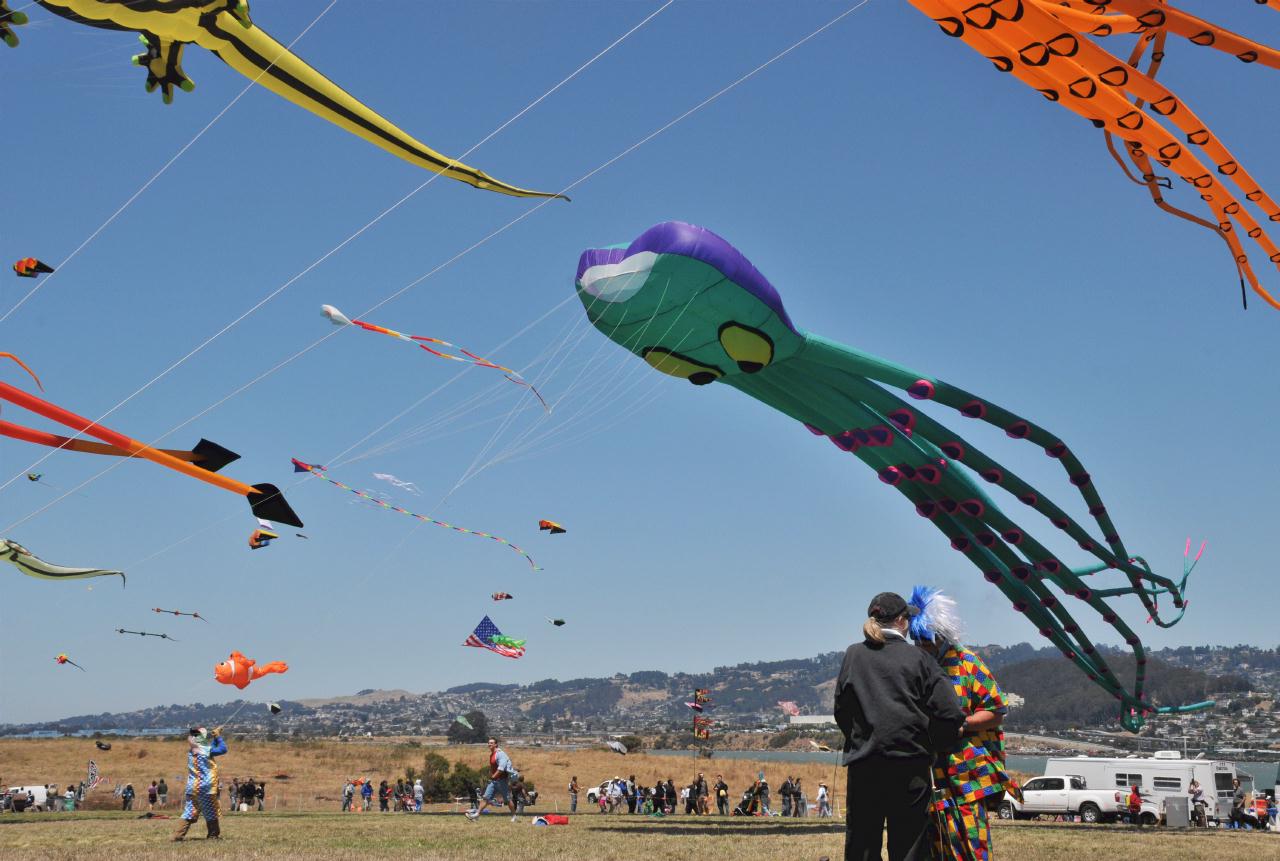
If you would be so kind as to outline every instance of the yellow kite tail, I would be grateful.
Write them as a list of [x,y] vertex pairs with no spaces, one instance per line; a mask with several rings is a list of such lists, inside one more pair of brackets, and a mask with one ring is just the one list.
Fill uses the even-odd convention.
[[560,195],[521,188],[496,180],[485,173],[435,151],[406,133],[322,75],[258,27],[231,13],[226,11],[201,18],[199,32],[193,41],[212,52],[238,72],[284,98],[402,159],[425,169],[482,189],[519,197],[565,197]]

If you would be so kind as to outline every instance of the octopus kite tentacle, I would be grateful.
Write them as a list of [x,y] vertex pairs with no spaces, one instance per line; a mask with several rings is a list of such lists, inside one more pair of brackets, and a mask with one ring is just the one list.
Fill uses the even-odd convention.
[[[736,249],[708,230],[672,221],[650,229],[629,246],[588,250],[580,259],[576,284],[590,322],[610,339],[639,356],[657,370],[702,386],[719,381],[792,417],[872,468],[882,482],[901,492],[1049,642],[1122,705],[1121,724],[1135,731],[1149,712],[1177,713],[1209,707],[1210,703],[1163,707],[1145,695],[1147,652],[1135,631],[1107,601],[1135,595],[1156,624],[1173,626],[1185,610],[1187,581],[1195,563],[1185,556],[1180,580],[1156,574],[1141,556],[1130,554],[1083,463],[1058,435],[962,388],[795,328],[773,286]],[[910,402],[933,401],[1003,430],[1010,438],[1027,440],[1060,462],[1100,535],[1099,539],[1036,488]],[[1065,534],[1097,560],[1088,566],[1069,567],[987,494],[978,478],[1009,493]],[[1056,591],[1088,606],[1131,647],[1136,665],[1132,685],[1122,684],[1097,645],[1083,632]],[[1128,585],[1093,584],[1091,578],[1111,570],[1123,576]],[[1170,598],[1175,616],[1160,613],[1161,596]],[[648,330],[653,320],[673,318],[671,324]]]
[[[1168,32],[1236,55],[1240,60],[1280,68],[1280,52],[1152,0],[1093,0],[1065,5],[1039,0],[998,0],[975,4],[965,0],[909,0],[950,36],[957,37],[989,59],[998,71],[1010,73],[1045,96],[1124,140],[1158,206],[1172,212],[1155,188],[1149,157],[1195,187],[1215,217],[1217,231],[1230,246],[1242,278],[1269,304],[1280,309],[1280,302],[1261,286],[1237,233],[1237,226],[1266,252],[1270,261],[1280,267],[1280,248],[1215,172],[1230,179],[1244,200],[1256,205],[1272,223],[1280,220],[1280,208],[1190,108],[1153,77],[1163,53],[1163,41],[1158,44],[1157,66],[1146,74],[1103,49],[1089,37],[1136,32],[1144,40],[1158,39]],[[1213,164],[1213,172],[1159,120],[1164,119]],[[1114,8],[1120,15],[1096,14]]]

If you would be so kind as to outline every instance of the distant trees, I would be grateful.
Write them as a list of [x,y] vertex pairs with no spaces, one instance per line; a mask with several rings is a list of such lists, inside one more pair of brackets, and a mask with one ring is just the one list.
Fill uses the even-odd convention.
[[472,726],[469,728],[456,720],[451,724],[446,734],[449,743],[479,743],[487,741],[490,735],[489,723],[485,714],[477,709],[463,715]]

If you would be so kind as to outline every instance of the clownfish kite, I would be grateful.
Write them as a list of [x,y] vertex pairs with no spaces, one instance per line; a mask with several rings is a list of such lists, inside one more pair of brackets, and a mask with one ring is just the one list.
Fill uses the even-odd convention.
[[539,531],[548,531],[551,535],[567,533],[566,529],[558,523],[553,521],[544,519],[538,522]]
[[29,278],[35,278],[42,274],[49,274],[55,272],[54,268],[33,257],[28,257],[16,261],[13,265],[13,270],[18,277]]

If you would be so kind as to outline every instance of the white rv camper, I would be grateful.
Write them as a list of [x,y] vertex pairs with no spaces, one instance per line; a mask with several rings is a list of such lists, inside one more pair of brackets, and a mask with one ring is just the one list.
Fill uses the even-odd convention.
[[1048,758],[1045,769],[1045,775],[1073,775],[1083,778],[1088,789],[1127,789],[1136,784],[1144,796],[1161,804],[1166,797],[1186,797],[1192,779],[1197,780],[1211,803],[1207,813],[1210,818],[1218,818],[1229,812],[1236,770],[1233,762],[1183,758],[1179,751],[1158,751],[1151,757],[1131,757],[1099,758],[1085,756]]

